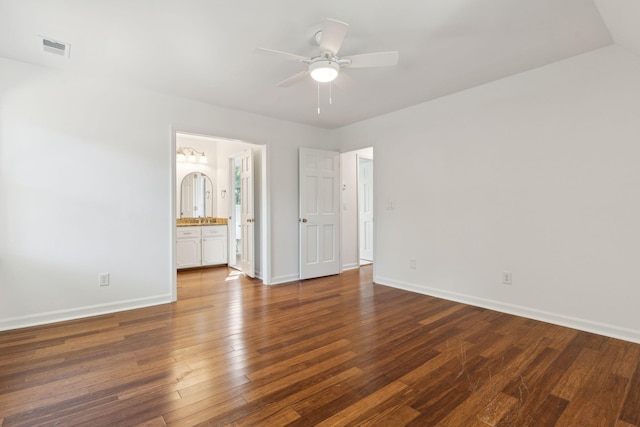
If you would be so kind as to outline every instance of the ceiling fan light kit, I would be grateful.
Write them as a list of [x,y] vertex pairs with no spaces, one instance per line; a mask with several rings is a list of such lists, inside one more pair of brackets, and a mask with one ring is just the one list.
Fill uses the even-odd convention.
[[321,59],[313,62],[309,64],[309,73],[314,80],[321,83],[331,82],[337,77],[340,69],[340,63],[327,59]]
[[319,83],[329,83],[337,78],[342,68],[352,67],[357,68],[392,66],[397,64],[399,56],[398,51],[372,53],[356,55],[341,58],[337,56],[346,35],[349,25],[343,22],[332,19],[326,19],[322,30],[314,33],[314,40],[319,45],[321,53],[317,56],[307,57],[271,49],[257,48],[256,53],[279,57],[290,61],[294,61],[306,64],[307,69],[287,78],[276,85],[280,87],[288,87],[302,80],[308,75],[315,81]]

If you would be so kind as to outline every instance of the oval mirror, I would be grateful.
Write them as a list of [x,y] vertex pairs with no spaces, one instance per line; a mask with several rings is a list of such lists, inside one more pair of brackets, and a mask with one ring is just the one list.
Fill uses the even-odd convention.
[[193,172],[186,175],[183,179],[181,185],[181,217],[186,218],[213,217],[213,185],[212,181],[207,175],[200,172]]

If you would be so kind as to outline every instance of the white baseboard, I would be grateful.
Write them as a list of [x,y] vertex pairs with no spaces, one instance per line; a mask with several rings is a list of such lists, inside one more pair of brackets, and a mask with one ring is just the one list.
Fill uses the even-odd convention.
[[373,282],[417,293],[489,309],[496,311],[528,318],[558,325],[619,339],[636,343],[640,343],[640,331],[603,323],[596,322],[584,319],[527,307],[467,295],[424,286],[383,277],[376,277]]
[[342,266],[342,270],[345,271],[359,268],[360,266],[360,264],[358,263],[351,263]]
[[299,275],[297,274],[292,274],[288,275],[284,275],[272,277],[272,279],[269,285],[275,285],[292,282],[300,280]]
[[4,319],[0,319],[0,331],[8,330],[41,325],[88,317],[134,309],[157,305],[171,303],[171,294],[157,296],[89,306],[65,310],[61,310],[16,317]]

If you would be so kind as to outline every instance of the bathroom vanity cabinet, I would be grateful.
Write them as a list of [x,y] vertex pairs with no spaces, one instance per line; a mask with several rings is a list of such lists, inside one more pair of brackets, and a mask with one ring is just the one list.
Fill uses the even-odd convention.
[[227,225],[204,225],[202,226],[189,226],[177,227],[176,239],[177,261],[177,268],[179,269],[203,266],[218,265],[227,263]]

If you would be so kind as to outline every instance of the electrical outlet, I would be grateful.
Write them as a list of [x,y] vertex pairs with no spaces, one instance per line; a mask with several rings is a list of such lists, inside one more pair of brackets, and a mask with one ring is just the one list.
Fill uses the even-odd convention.
[[412,269],[416,269],[416,259],[410,259],[409,262],[409,268]]
[[503,271],[502,274],[502,283],[507,285],[511,285],[512,283],[512,273],[509,271]]
[[110,284],[110,274],[108,273],[100,273],[99,276],[99,285],[102,286],[109,286]]

